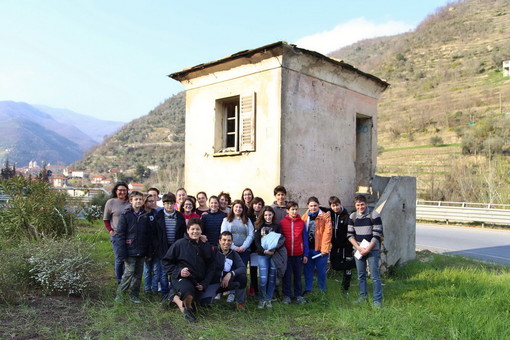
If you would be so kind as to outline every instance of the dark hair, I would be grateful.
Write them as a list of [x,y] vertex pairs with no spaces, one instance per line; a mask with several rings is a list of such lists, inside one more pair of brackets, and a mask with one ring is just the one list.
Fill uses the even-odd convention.
[[226,230],[222,232],[221,232],[220,236],[220,240],[222,236],[230,236],[233,241],[233,235],[230,231]]
[[293,201],[288,201],[290,202],[287,202],[286,208],[287,210],[293,207],[298,207],[298,206],[297,202]]
[[312,196],[310,197],[309,197],[307,201],[307,205],[312,202],[314,202],[318,204],[320,204],[318,199],[316,198],[318,197]]
[[274,196],[275,194],[275,197],[278,192],[283,192],[286,196],[287,192],[285,187],[281,185],[279,185],[274,188]]
[[206,201],[207,200],[207,196],[208,197],[206,193],[203,191],[201,191],[196,194],[197,199],[199,195],[202,194],[206,197]]
[[156,191],[159,196],[160,192],[157,188],[153,187],[152,187],[148,189],[147,192],[152,191]]
[[262,203],[263,207],[265,204],[265,203],[263,199],[259,197],[254,197],[250,203],[250,205],[248,211],[248,216],[254,216],[255,214],[255,212],[253,208],[253,205],[260,203]]
[[214,195],[210,196],[208,200],[210,203],[211,199],[216,199],[219,203],[219,199],[218,196]]
[[246,211],[244,202],[241,200],[236,200],[232,203],[232,207],[227,216],[227,220],[228,222],[232,222],[235,216],[234,211],[234,209],[233,209],[236,204],[240,204],[242,208],[241,219],[243,223],[243,224],[247,224],[248,222],[247,212]]
[[355,202],[362,202],[367,203],[367,200],[365,196],[363,195],[356,195],[354,199]]
[[193,224],[199,225],[199,226],[203,233],[203,231],[202,220],[199,218],[190,218],[187,225],[186,230],[189,230],[190,226],[195,225]]
[[197,200],[195,196],[191,195],[188,195],[187,198],[189,198],[193,201],[194,205],[195,207],[196,205]]
[[[118,187],[123,186],[127,189],[125,190],[129,190],[128,184],[126,182],[120,181],[115,184],[115,185],[112,189],[111,194],[112,192],[112,198],[117,198],[117,191]],[[125,197],[129,198],[128,195]]]
[[195,202],[192,198],[188,197],[182,202],[181,203],[179,211],[182,213],[184,213],[184,206],[187,201],[191,202],[192,204],[192,212],[195,212],[196,207]]
[[333,204],[333,203],[337,204],[341,204],[341,203],[340,199],[336,196],[331,196],[328,201],[329,205]]
[[176,201],[176,195],[170,192],[165,194],[164,194],[162,198],[162,202],[171,202],[175,203]]
[[[251,193],[252,197],[252,201],[253,201],[254,197],[253,191],[249,188],[245,188],[242,192],[241,199],[244,203],[244,194],[247,190],[248,191]],[[247,203],[249,204],[251,201],[249,202]]]
[[148,200],[150,197],[154,197],[151,195],[145,195],[144,202],[144,207],[146,210],[147,211],[150,213],[153,209],[149,208],[151,207],[146,207],[147,203],[148,205]]
[[145,198],[145,196],[142,192],[138,191],[132,191],[130,194],[130,199],[136,196],[143,196],[141,197]]
[[263,225],[265,221],[264,214],[266,211],[270,211],[273,214],[272,223],[275,223],[275,213],[274,209],[270,206],[264,206],[260,213],[255,222],[255,229],[257,229],[257,230]]
[[225,192],[222,191],[218,196],[218,198],[221,198],[223,195],[227,201],[227,206],[231,204],[232,200],[231,201],[231,197],[229,193]]

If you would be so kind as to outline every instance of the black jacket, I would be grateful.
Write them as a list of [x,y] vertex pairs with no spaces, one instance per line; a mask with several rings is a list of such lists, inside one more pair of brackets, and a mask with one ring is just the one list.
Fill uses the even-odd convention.
[[234,278],[242,275],[246,275],[246,266],[237,252],[231,249],[225,254],[222,251],[220,246],[217,246],[214,252],[216,269],[213,278],[211,282],[216,283],[220,282],[223,277],[228,272],[223,272],[225,265],[225,260],[228,259],[232,260],[232,267],[230,272],[233,272]]
[[344,207],[343,210],[338,214],[330,210],[331,215],[332,229],[332,252],[335,250],[344,250],[344,258],[347,256],[352,256],[353,247],[351,243],[347,239],[347,231],[349,218],[349,214]]
[[[154,256],[160,259],[164,257],[171,245],[172,244],[168,244],[167,237],[167,233],[165,223],[165,216],[164,209],[157,212],[153,223],[153,237],[152,239],[154,252]],[[175,240],[183,238],[186,231],[186,225],[184,217],[179,211],[175,211],[176,217],[176,231]]]
[[162,260],[164,273],[171,275],[171,278],[175,280],[180,278],[180,274],[182,269],[187,267],[191,274],[190,279],[196,283],[202,285],[206,289],[210,282],[216,270],[216,265],[211,246],[209,243],[205,243],[199,240],[198,242],[192,241],[186,233],[184,237],[176,241],[170,248]]
[[122,213],[119,219],[119,223],[117,227],[116,242],[118,249],[120,258],[123,259],[134,256],[151,256],[152,252],[151,233],[151,226],[149,218],[150,214],[146,212],[142,212],[140,215],[136,216],[132,207]]

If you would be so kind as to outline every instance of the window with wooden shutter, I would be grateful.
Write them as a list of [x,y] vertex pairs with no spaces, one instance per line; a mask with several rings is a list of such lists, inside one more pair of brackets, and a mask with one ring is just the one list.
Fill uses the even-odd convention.
[[241,97],[240,102],[240,108],[239,141],[239,151],[255,151],[255,92],[251,95]]

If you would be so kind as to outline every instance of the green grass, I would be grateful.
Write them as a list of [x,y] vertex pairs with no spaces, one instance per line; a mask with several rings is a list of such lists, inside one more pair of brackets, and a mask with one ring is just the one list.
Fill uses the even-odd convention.
[[[358,292],[357,281],[354,277],[349,299],[343,298],[340,293],[341,274],[335,272],[329,273],[327,294],[313,292],[308,298],[309,303],[303,306],[293,304],[285,306],[275,301],[273,310],[257,310],[255,298],[249,298],[247,312],[237,312],[223,300],[214,304],[212,308],[199,311],[199,322],[192,324],[187,323],[175,306],[164,308],[157,298],[141,296],[142,304],[134,305],[130,303],[114,304],[115,286],[113,278],[113,256],[107,234],[97,222],[93,227],[80,228],[79,237],[94,243],[97,258],[103,261],[105,276],[98,279],[99,292],[84,299],[81,309],[84,320],[74,325],[54,324],[53,328],[44,323],[31,323],[31,330],[38,328],[37,333],[47,338],[77,339],[86,338],[109,339],[217,339],[221,338],[254,339],[443,339],[501,339],[510,338],[509,318],[510,272],[508,267],[486,264],[457,257],[445,256],[424,252],[418,253],[418,258],[405,265],[392,269],[391,274],[384,279],[384,293],[383,310],[374,309],[369,303],[358,306],[353,304]],[[19,315],[31,316],[35,310],[24,304],[6,309],[14,316]],[[20,322],[17,333],[20,337],[28,332]]]
[[435,148],[447,147],[458,146],[460,146],[460,144],[456,143],[452,144],[443,144],[435,146],[433,145],[424,145],[416,146],[404,147],[394,148],[384,149],[379,152],[382,153],[394,151],[408,150],[415,149]]

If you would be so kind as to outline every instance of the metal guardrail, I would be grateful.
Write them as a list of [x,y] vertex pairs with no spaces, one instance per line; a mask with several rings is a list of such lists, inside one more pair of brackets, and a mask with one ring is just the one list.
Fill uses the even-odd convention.
[[416,218],[426,220],[461,222],[476,222],[492,224],[498,224],[510,226],[510,205],[479,203],[457,202],[430,201],[416,200]]

